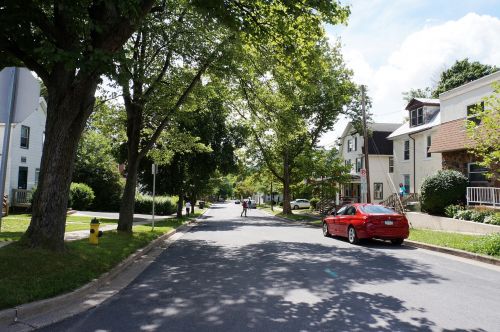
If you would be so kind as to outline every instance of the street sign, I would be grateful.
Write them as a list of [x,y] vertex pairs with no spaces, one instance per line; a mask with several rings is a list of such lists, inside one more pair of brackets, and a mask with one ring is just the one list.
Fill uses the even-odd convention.
[[366,169],[362,168],[361,170],[360,168],[360,175],[363,179],[363,177],[366,178]]
[[155,175],[158,173],[158,165],[156,164],[152,164],[152,174]]

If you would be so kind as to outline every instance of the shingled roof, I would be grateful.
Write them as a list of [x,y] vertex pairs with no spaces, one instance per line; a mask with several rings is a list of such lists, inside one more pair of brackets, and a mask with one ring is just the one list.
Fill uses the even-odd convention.
[[459,119],[444,123],[438,126],[438,129],[436,135],[432,140],[432,143],[429,152],[433,153],[440,152],[444,152],[460,150],[464,150],[467,146],[471,146],[472,142],[467,136],[466,131],[466,122],[464,118]]

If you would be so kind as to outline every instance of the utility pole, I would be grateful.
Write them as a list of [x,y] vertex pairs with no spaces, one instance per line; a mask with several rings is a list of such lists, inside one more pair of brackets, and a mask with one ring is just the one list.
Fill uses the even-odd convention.
[[271,210],[274,211],[273,206],[273,201],[274,197],[273,192],[273,178],[271,174],[271,189],[270,187],[271,193]]
[[364,85],[361,85],[361,98],[362,108],[364,136],[364,157],[365,161],[366,179],[366,193],[367,203],[371,203],[371,198],[370,181],[369,162],[368,139],[368,134],[366,117],[365,96],[365,89]]

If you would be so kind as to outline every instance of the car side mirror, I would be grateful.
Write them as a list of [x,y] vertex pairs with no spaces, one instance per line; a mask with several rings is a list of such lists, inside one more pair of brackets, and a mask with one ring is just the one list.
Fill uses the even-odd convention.
[[330,214],[334,216],[338,215],[337,214],[337,211],[336,210],[332,210]]

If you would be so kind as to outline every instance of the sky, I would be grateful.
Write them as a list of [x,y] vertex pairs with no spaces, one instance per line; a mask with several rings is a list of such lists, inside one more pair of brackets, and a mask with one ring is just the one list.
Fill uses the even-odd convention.
[[[375,122],[401,123],[406,115],[404,114],[405,102],[402,98],[402,93],[411,89],[431,87],[439,80],[440,73],[456,61],[465,58],[487,64],[500,66],[500,0],[341,0],[342,4],[350,5],[351,13],[347,26],[327,26],[326,31],[331,42],[340,41],[345,62],[354,71],[353,78],[355,83],[366,85],[373,102],[372,110]],[[340,119],[333,131],[325,134],[322,138],[320,144],[329,147],[334,146],[335,139],[340,136],[347,123],[347,119]]]

